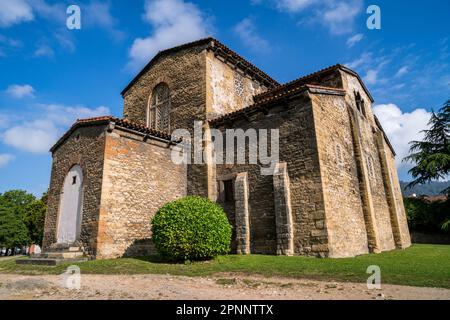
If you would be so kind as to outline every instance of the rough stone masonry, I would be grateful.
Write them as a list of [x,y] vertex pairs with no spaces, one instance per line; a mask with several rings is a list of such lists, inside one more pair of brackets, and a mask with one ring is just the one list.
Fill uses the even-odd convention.
[[[410,247],[410,238],[394,161],[395,152],[372,110],[373,98],[357,73],[339,64],[319,71],[285,84],[280,84],[258,68],[215,39],[207,38],[159,52],[122,92],[124,103],[123,120],[108,116],[77,121],[52,148],[53,162],[45,227],[44,251],[56,246],[60,230],[74,230],[77,241],[66,246],[78,246],[92,258],[98,259],[153,254],[150,227],[151,219],[159,207],[169,201],[188,195],[209,197],[223,206],[234,229],[232,250],[239,254],[304,255],[322,257],[348,257]],[[169,134],[176,129],[185,129],[192,133],[194,121],[203,121],[204,129],[213,128],[223,132],[228,129],[278,129],[280,142],[278,170],[275,175],[261,175],[261,164],[174,164],[170,156],[178,141]],[[64,215],[75,219],[61,219],[61,203],[69,201],[74,197],[82,200]],[[83,175],[80,182],[71,176],[73,166],[80,166]],[[67,188],[76,183],[83,183],[77,196]],[[255,146],[246,144],[246,154]]]

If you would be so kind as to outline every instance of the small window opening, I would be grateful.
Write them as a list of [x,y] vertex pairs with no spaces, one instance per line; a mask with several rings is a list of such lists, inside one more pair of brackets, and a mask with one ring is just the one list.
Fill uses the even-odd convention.
[[364,100],[361,96],[359,92],[355,92],[355,100],[357,109],[362,113],[364,117],[366,117],[365,104]]
[[224,188],[224,200],[225,202],[229,202],[234,201],[233,182],[232,180],[225,180],[224,182],[223,180]]
[[75,185],[77,182],[77,178],[78,177],[74,176],[72,178],[72,185]]

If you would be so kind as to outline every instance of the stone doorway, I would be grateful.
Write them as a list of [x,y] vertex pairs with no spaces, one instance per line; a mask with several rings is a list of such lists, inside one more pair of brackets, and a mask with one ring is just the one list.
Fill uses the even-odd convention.
[[58,223],[57,242],[59,244],[72,244],[78,240],[80,234],[83,199],[83,173],[81,167],[78,165],[74,165],[69,171],[64,181],[63,189],[61,195]]
[[231,245],[231,253],[235,254],[237,252],[236,229],[235,203],[234,192],[234,177],[232,178],[228,177],[223,180],[217,180],[218,190],[218,203],[223,207],[225,212],[227,215],[230,224],[232,225],[233,229]]

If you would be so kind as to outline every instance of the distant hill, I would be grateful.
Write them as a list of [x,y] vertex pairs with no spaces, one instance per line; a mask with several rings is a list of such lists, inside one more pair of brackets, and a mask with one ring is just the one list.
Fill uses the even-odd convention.
[[427,184],[417,185],[410,189],[406,189],[406,185],[407,186],[409,182],[400,181],[400,185],[404,196],[409,196],[413,194],[415,194],[419,196],[422,195],[428,195],[430,196],[439,195],[441,191],[449,187],[450,187],[450,181],[442,182],[434,182]]

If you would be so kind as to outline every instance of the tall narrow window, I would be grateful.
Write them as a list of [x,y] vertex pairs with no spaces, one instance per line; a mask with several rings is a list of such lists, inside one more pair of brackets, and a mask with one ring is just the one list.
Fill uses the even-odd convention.
[[364,101],[361,96],[359,92],[355,92],[355,100],[357,109],[362,113],[365,118],[366,116],[365,105]]
[[170,129],[170,91],[168,86],[164,83],[159,83],[153,90],[151,98],[151,102],[149,107],[148,120],[148,125],[150,128],[166,132],[168,133]]

